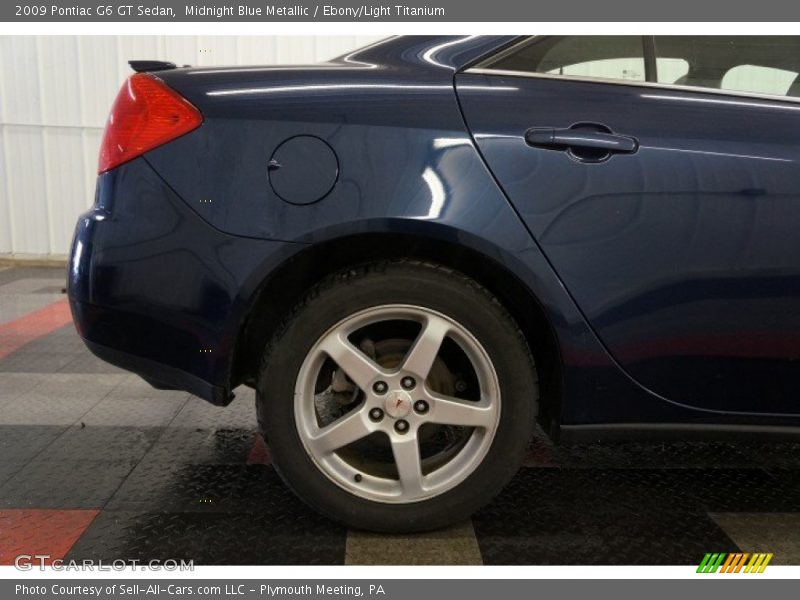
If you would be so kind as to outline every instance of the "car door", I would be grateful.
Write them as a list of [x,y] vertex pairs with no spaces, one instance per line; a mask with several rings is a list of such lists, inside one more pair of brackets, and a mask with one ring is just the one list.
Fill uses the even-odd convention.
[[800,38],[700,37],[553,36],[531,38],[457,75],[456,88],[467,124],[486,162],[568,290],[612,356],[633,379],[667,400],[710,411],[774,414],[800,414],[800,98]]

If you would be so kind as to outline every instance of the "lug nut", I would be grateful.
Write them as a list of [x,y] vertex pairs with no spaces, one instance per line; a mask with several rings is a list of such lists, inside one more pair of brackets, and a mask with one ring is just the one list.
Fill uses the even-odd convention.
[[375,421],[379,421],[383,418],[384,414],[383,410],[379,408],[374,408],[369,411],[369,416],[371,420]]
[[419,400],[414,403],[414,409],[417,413],[424,414],[428,412],[429,406],[427,402],[423,400]]
[[409,425],[407,421],[403,420],[398,420],[395,424],[395,429],[397,432],[402,434],[407,432],[409,428]]
[[386,393],[388,389],[388,385],[384,382],[382,381],[378,381],[374,383],[373,387],[373,391],[378,394],[382,394]]
[[407,376],[403,377],[401,381],[401,385],[404,389],[409,390],[414,388],[416,384],[415,380],[411,377]]

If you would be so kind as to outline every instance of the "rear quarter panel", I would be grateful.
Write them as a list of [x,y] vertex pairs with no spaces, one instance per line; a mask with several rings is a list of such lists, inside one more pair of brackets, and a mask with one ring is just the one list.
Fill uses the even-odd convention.
[[[196,69],[164,72],[158,75],[201,109],[206,122],[197,130],[144,157],[178,196],[213,228],[232,236],[313,244],[360,233],[405,232],[457,242],[486,254],[521,280],[545,308],[558,339],[563,366],[563,423],[709,420],[709,416],[681,408],[647,392],[625,375],[605,351],[483,162],[466,127],[453,89],[453,66],[415,56],[391,63],[354,61],[301,69],[287,68]],[[294,206],[280,199],[269,186],[267,164],[275,148],[286,139],[303,133],[321,138],[338,154],[338,182],[323,200],[310,205]],[[243,320],[262,267],[256,267],[234,301],[223,330],[235,331]]]

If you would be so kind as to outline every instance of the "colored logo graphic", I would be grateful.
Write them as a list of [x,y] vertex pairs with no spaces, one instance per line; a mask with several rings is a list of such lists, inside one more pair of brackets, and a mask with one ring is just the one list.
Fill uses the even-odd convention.
[[763,573],[773,557],[773,553],[706,553],[696,571],[698,573]]

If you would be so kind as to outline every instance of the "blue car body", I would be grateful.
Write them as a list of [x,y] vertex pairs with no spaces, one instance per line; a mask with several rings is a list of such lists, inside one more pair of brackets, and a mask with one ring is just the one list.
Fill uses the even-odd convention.
[[[479,280],[502,300],[522,325],[537,356],[543,389],[542,421],[555,432],[763,428],[800,425],[800,144],[800,105],[768,99],[745,99],[695,91],[491,74],[471,66],[517,40],[507,37],[402,37],[386,41],[325,64],[308,67],[183,68],[159,71],[157,76],[202,111],[204,123],[194,131],[99,176],[94,207],[79,218],[70,264],[69,295],[79,333],[96,355],[139,374],[157,386],[184,389],[216,404],[228,404],[235,386],[253,381],[254,363],[271,329],[305,289],[328,270],[377,257],[413,256],[445,263]],[[530,127],[564,128],[581,121],[602,123],[637,140],[638,152],[591,165],[525,143]],[[270,176],[277,149],[293,139],[318,142],[293,145],[296,160],[334,157],[323,173],[310,170],[283,194]]]

